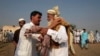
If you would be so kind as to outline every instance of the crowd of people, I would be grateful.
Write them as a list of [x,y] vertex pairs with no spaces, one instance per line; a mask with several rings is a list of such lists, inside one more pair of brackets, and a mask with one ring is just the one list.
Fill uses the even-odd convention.
[[74,38],[73,40],[75,44],[77,43],[81,43],[83,37],[82,36],[84,35],[81,35],[85,32],[83,31],[85,30],[87,35],[88,44],[89,43],[99,43],[100,41],[100,33],[97,29],[95,32],[91,31],[88,32],[88,30],[87,32],[86,29],[82,29],[83,30],[78,29],[80,30],[76,29],[78,30],[73,30],[73,34]]
[[8,42],[12,42],[13,40],[14,32],[13,34],[12,30],[6,30],[2,33],[2,37],[4,37],[7,43]]

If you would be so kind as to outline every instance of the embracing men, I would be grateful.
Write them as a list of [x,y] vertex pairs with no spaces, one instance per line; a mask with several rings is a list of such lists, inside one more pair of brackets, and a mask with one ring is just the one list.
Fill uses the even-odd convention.
[[[50,44],[50,48],[48,56],[68,56],[68,35],[67,34],[65,25],[60,22],[63,20],[59,19],[54,19],[54,17],[56,14],[56,12],[52,14],[50,13],[52,12],[54,11],[52,11],[49,13],[48,11],[48,19],[51,19],[49,20],[53,19],[52,23],[46,28],[40,27],[39,27],[41,19],[42,13],[38,11],[34,11],[30,14],[30,18],[31,22],[30,23],[26,23],[22,28],[20,32],[19,41],[15,52],[15,56],[38,56],[38,51],[37,53],[36,46],[37,42],[41,40],[43,38],[39,37],[42,36],[49,35],[51,39],[50,41],[51,42],[49,43],[54,42],[58,44],[56,48],[55,46],[57,45],[55,44]],[[32,35],[31,35],[27,37],[25,34],[29,29],[31,29]],[[55,26],[60,25],[57,27]],[[38,27],[39,29],[37,32]],[[36,30],[34,30],[35,27]],[[37,33],[38,32],[40,33]]]

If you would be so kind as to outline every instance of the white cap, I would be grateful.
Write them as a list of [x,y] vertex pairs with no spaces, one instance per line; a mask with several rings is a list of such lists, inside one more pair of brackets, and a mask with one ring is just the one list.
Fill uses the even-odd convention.
[[49,9],[47,12],[47,13],[52,14],[56,14],[56,11],[52,9]]
[[20,22],[21,21],[25,21],[24,18],[20,18],[19,21]]
[[58,16],[60,15],[59,8],[60,7],[57,6],[53,7],[53,8],[48,10],[47,13],[52,14],[54,14]]

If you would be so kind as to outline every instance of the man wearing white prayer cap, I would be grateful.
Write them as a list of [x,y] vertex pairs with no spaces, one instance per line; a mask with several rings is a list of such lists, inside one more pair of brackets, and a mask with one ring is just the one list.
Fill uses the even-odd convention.
[[[61,24],[56,26],[54,29],[55,30],[58,32],[57,36],[55,35],[56,36],[51,36],[51,46],[50,44],[51,50],[49,52],[49,56],[68,56],[68,34],[67,33],[69,32],[66,32],[66,27],[64,27],[68,25],[68,23],[65,23],[63,20]],[[59,17],[60,14],[58,8],[58,6],[54,7],[54,8],[47,11],[48,25],[49,27],[51,25],[52,21],[58,18],[60,18],[62,20],[60,16]]]
[[19,25],[22,29],[23,24],[25,24],[25,19],[24,18],[20,18],[19,21]]
[[56,11],[52,9],[49,9],[47,12],[47,13],[52,14],[56,14]]
[[15,46],[15,50],[16,49],[19,38],[19,34],[21,29],[25,23],[25,22],[24,18],[21,18],[17,21],[19,21],[19,25],[21,27],[15,31],[13,39],[13,42]]
[[54,17],[56,13],[55,10],[51,9],[50,8],[47,12],[48,16],[47,17],[49,18],[47,18],[49,22],[51,19],[49,19]]

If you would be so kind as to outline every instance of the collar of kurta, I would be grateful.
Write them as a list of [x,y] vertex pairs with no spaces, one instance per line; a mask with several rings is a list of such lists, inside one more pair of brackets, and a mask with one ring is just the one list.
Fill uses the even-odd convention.
[[34,26],[35,24],[31,22],[29,23]]

